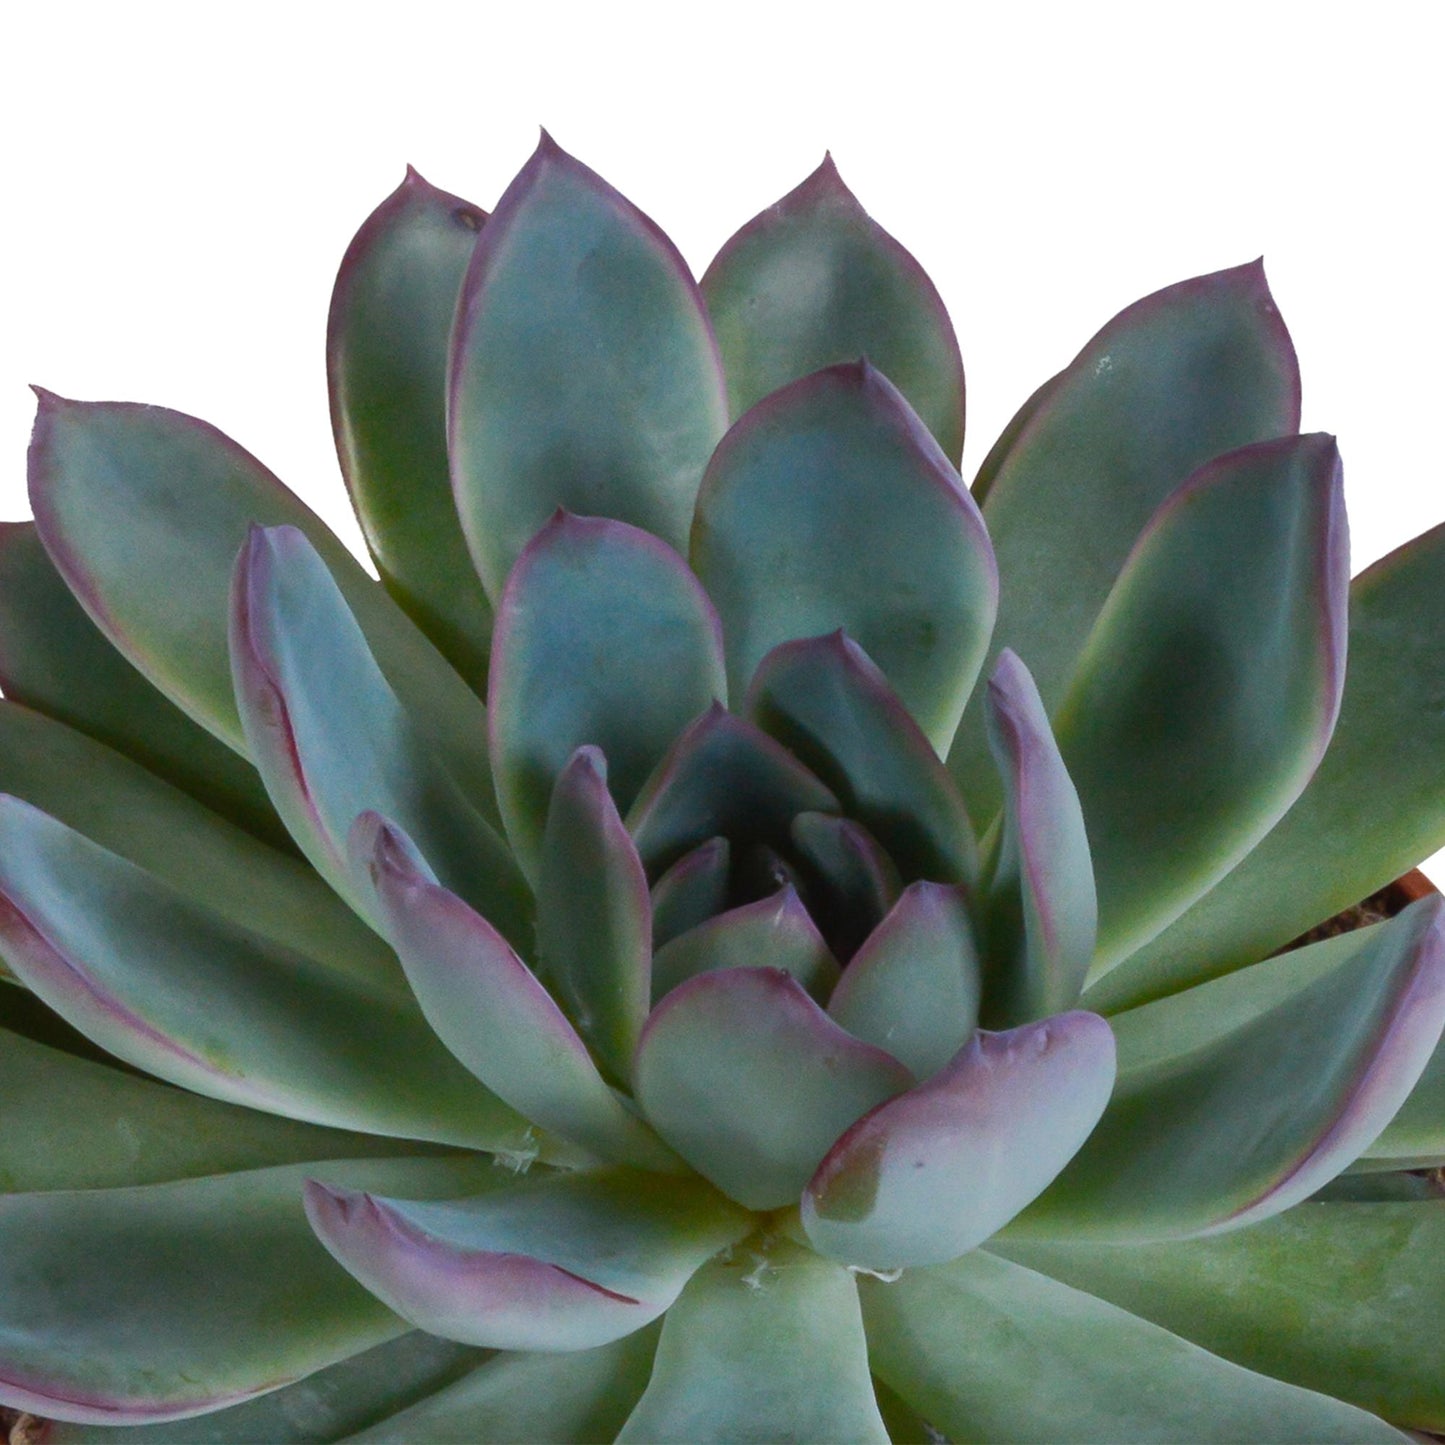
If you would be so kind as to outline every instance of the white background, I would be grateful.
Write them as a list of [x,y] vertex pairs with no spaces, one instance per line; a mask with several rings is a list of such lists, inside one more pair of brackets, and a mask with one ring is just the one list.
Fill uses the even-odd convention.
[[96,4],[28,5],[0,30],[0,148],[7,201],[0,243],[6,294],[0,340],[0,517],[27,516],[22,463],[32,415],[27,381],[76,397],[156,401],[208,418],[256,453],[361,550],[331,451],[322,362],[325,315],[334,268],[353,230],[413,162],[431,181],[489,207],[532,148],[538,123],[660,221],[699,273],[730,231],[805,176],[828,147],[867,208],[921,258],[951,308],[968,368],[970,473],[1017,404],[1124,304],[1171,281],[1265,255],[1270,283],[1302,357],[1306,428],[1335,431],[1344,455],[1357,569],[1445,516],[1445,471],[1438,448],[1442,392],[1442,15],[1439,3],[1187,5],[843,4],[466,4]]

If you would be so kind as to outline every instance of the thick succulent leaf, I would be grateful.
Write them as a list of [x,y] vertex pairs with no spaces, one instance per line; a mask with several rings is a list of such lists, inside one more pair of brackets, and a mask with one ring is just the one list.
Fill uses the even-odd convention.
[[1411,1093],[1379,1136],[1372,1141],[1357,1165],[1373,1168],[1387,1167],[1404,1168],[1445,1166],[1445,1039],[1434,1052]]
[[306,1206],[314,1228],[333,1255],[375,1294],[417,1326],[445,1337],[501,1349],[557,1351],[588,1349],[623,1337],[653,1320],[670,1306],[689,1277],[705,1260],[748,1232],[748,1217],[696,1179],[663,1178],[624,1170],[559,1175],[468,1198],[421,1203],[319,1184],[307,1185]]
[[748,688],[746,715],[791,751],[839,797],[847,814],[862,821],[895,860],[905,883],[924,878],[941,882],[972,882],[977,872],[977,848],[968,815],[944,765],[869,656],[842,631],[778,645],[762,660]]
[[1076,1004],[1095,949],[1098,909],[1090,849],[1078,795],[1061,758],[1035,684],[1016,654],[1003,650],[987,687],[989,742],[1003,783],[1004,807],[997,856],[979,904],[986,964],[983,1022],[990,1028],[1006,1027],[1066,1010]]
[[790,836],[812,906],[829,945],[839,960],[848,961],[896,902],[901,890],[897,869],[872,835],[855,820],[829,813],[811,811],[797,814],[790,825]]
[[616,1439],[638,1445],[685,1441],[700,1445],[789,1441],[865,1442],[886,1445],[889,1440],[874,1398],[856,1285],[848,1272],[784,1239],[760,1253],[749,1247],[706,1265],[692,1278],[665,1319],[650,1384]]
[[389,592],[469,682],[484,691],[492,617],[491,606],[471,563],[451,489],[447,443],[446,410],[450,335],[461,285],[486,214],[476,206],[431,185],[410,167],[401,185],[369,216],[347,249],[332,294],[327,337],[327,365],[332,421],[341,468],[372,557]]
[[650,1325],[608,1345],[569,1353],[511,1352],[497,1355],[446,1388],[357,1435],[347,1437],[347,1445],[500,1445],[524,1442],[571,1442],[575,1445],[610,1445],[645,1388],[656,1348],[658,1328]]
[[851,1034],[896,1056],[918,1079],[928,1078],[950,1061],[966,1043],[976,1028],[981,989],[980,965],[966,895],[962,888],[918,881],[905,889],[895,906],[855,953],[828,1001],[828,1014]]
[[793,977],[779,968],[729,968],[704,974],[674,989],[653,1012],[643,1033],[634,1067],[635,1094],[651,1124],[696,1170],[751,1210],[773,1209],[794,1203],[835,1138],[869,1109],[910,1087],[912,1075],[892,1056],[847,1034],[823,1012]]
[[279,847],[292,846],[252,765],[188,717],[145,679],[105,638],[72,595],[44,549],[34,522],[0,523],[0,684],[5,696],[67,724],[131,758],[242,827]]
[[874,1369],[932,1422],[957,1440],[1091,1442],[1195,1441],[1199,1445],[1236,1445],[1240,1441],[1404,1442],[1406,1437],[1382,1421],[1340,1401],[1240,1367],[1109,1303],[1006,1260],[978,1250],[954,1262],[907,1274],[895,1283],[860,1280],[860,1291]]
[[370,889],[352,870],[347,848],[350,827],[360,812],[378,810],[408,830],[445,881],[516,941],[530,936],[530,897],[501,839],[462,793],[381,671],[328,568],[304,534],[292,527],[253,528],[237,560],[232,602],[231,647],[236,699],[249,746],[280,815],[319,873],[366,918],[376,915]]
[[473,1348],[410,1331],[283,1387],[207,1415],[138,1427],[49,1421],[42,1445],[259,1445],[330,1445],[377,1421],[388,1422],[417,1401],[429,1401],[486,1357]]
[[159,877],[188,896],[234,922],[374,984],[400,986],[401,976],[392,952],[297,856],[270,848],[127,758],[54,720],[7,701],[0,701],[0,791],[20,798]]
[[653,998],[660,1000],[685,981],[714,970],[766,966],[787,972],[814,998],[825,1002],[839,976],[838,964],[794,888],[786,887],[774,895],[722,912],[680,935],[659,949],[652,962]]
[[374,1160],[291,1166],[125,1189],[0,1196],[0,1402],[44,1416],[102,1424],[143,1424],[212,1411],[279,1387],[405,1332],[405,1324],[334,1265],[308,1228],[300,1195],[307,1173],[352,1188],[401,1189],[432,1197],[472,1186],[484,1164],[438,1160]]
[[533,156],[504,193],[482,233],[464,282],[453,338],[449,423],[453,487],[474,560],[491,597],[499,598],[513,561],[556,508],[630,522],[683,551],[702,470],[726,423],[726,396],[716,344],[700,295],[681,255],[653,222],[593,172],[562,151],[545,133]]
[[1445,1431],[1445,1372],[1440,1369],[1440,1341],[1445,1338],[1445,1200],[1410,1203],[1308,1203],[1245,1230],[1204,1239],[1122,1248],[1081,1243],[1007,1241],[1008,1256],[1142,1316],[1248,1368],[1353,1402],[1398,1424],[1422,1430]]
[[781,386],[826,366],[867,354],[904,394],[956,467],[961,457],[964,431],[964,373],[957,340],[940,296],[915,258],[869,216],[842,180],[830,155],[804,182],[752,220],[727,242],[700,281],[725,363],[730,411],[734,418]]
[[1353,580],[1349,604],[1349,664],[1338,722],[1322,763],[1290,811],[1241,863],[1184,915],[1090,992],[1090,1004],[1113,1012],[1187,987],[1263,957],[1313,926],[1388,884],[1445,843],[1445,711],[1439,704],[1445,685],[1445,529],[1443,525],[1404,545]]
[[727,837],[715,837],[700,845],[682,857],[658,879],[651,890],[652,943],[655,950],[726,909],[729,895],[731,848]]
[[[1136,1025],[1142,1062],[1131,1067],[1127,1057],[1104,1118],[1069,1168],[1014,1228],[1031,1235],[1137,1240],[1179,1238],[1236,1228],[1278,1213],[1307,1198],[1361,1154],[1399,1108],[1423,1070],[1445,1027],[1445,899],[1420,900],[1389,924],[1369,931],[1345,961],[1243,1026],[1193,1046],[1181,1028],[1179,1053],[1151,1050],[1147,1022]],[[1172,999],[1147,1006],[1167,1039]]]
[[[975,487],[997,555],[1002,587],[995,647],[1009,646],[1028,662],[1050,713],[1062,697],[1080,652],[1135,540],[1156,509],[1193,470],[1228,450],[1294,432],[1299,426],[1299,376],[1293,348],[1257,262],[1170,286],[1130,306],[1102,329],[1066,369],[1034,395],[986,462]],[[986,818],[1000,795],[989,757],[981,698],[968,714],[950,752],[949,765],[976,815]]]
[[540,971],[594,1051],[602,1067],[620,1084],[628,1082],[633,1053],[651,1002],[651,902],[644,868],[608,790],[606,761],[598,749],[586,745],[574,754],[554,786],[543,842],[538,895],[537,945]]
[[229,598],[235,559],[252,526],[292,525],[306,534],[331,571],[389,683],[425,728],[446,764],[479,807],[493,813],[483,705],[417,628],[317,517],[245,450],[206,423],[165,408],[123,403],[80,403],[43,393],[30,452],[30,494],[40,535],[68,586],[111,642],[167,696],[204,727],[245,756],[246,744],[234,695],[228,640]]
[[1315,435],[1260,444],[1217,458],[1177,491],[1146,528],[1097,621],[1053,726],[1065,764],[1078,792],[1092,848],[1099,903],[1099,938],[1093,973],[1101,974],[1154,936],[1233,867],[1289,808],[1319,762],[1335,722],[1343,680],[1349,559],[1338,456],[1331,438]]
[[509,837],[527,875],[537,877],[547,813],[555,783],[578,746],[597,745],[609,761],[609,787],[624,812],[674,739],[693,718],[726,693],[720,625],[711,603],[681,557],[649,534],[617,521],[558,513],[530,542],[512,572],[499,607],[489,691],[490,719],[498,794]]
[[786,844],[793,816],[805,811],[836,812],[840,806],[835,795],[781,745],[748,722],[715,704],[679,737],[642,788],[626,820],[649,874],[666,869],[695,847],[718,835],[730,838],[735,854],[753,844]]
[[821,1253],[863,1268],[884,1270],[942,1263],[978,1246],[1039,1195],[1080,1148],[1104,1111],[1115,1076],[1115,1044],[1107,1023],[1094,1014],[1074,1012],[1001,1033],[977,1032],[949,1065],[912,1090],[872,1110],[837,1141],[809,1183],[802,1202],[802,1222],[809,1239]]
[[494,927],[456,896],[427,876],[416,860],[409,839],[374,815],[364,815],[357,825],[357,852],[366,851],[384,922],[428,1022],[450,1051],[500,1098],[530,1120],[603,1157],[663,1168],[679,1166],[604,1081],[585,1045],[554,1000]]
[[525,1148],[526,1122],[493,1097],[447,1053],[417,1010],[396,989],[381,990],[243,929],[21,801],[0,797],[0,948],[14,972],[55,1011],[102,1047],[140,1069],[209,1096],[316,1123],[481,1148]]
[[946,750],[986,652],[997,603],[997,572],[980,513],[937,443],[892,383],[865,360],[821,370],[772,394],[737,421],[713,454],[699,495],[691,542],[691,561],[724,619],[730,687],[740,697],[762,658],[779,643],[844,629],[868,652],[937,751]]

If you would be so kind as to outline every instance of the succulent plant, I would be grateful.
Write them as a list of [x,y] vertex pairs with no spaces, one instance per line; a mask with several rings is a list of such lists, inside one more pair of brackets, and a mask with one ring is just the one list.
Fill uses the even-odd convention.
[[1339,462],[1330,437],[1300,434],[1296,358],[1257,263],[1182,282],[1127,308],[1028,401],[965,489],[962,368],[950,320],[916,260],[864,213],[829,162],[729,241],[699,284],[652,221],[546,137],[490,215],[409,173],[352,242],[334,293],[327,350],[337,449],[380,583],[254,457],[200,421],[155,407],[42,398],[29,465],[35,517],[0,536],[0,1395],[27,1439],[196,1441],[1387,1440],[1445,1426],[1445,1196],[1426,1172],[1445,1163],[1445,924],[1438,895],[1337,936],[1285,947],[1445,843],[1445,527],[1350,580]]

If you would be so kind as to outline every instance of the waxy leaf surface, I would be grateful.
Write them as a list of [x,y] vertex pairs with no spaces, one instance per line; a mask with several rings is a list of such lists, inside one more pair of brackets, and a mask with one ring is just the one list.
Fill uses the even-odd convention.
[[840,962],[849,959],[892,907],[901,892],[896,866],[875,840],[857,821],[826,812],[803,812],[792,819],[790,838],[807,895],[829,946]]
[[729,895],[731,845],[725,837],[715,837],[688,852],[660,876],[650,891],[653,947],[656,951],[685,932],[725,909]]

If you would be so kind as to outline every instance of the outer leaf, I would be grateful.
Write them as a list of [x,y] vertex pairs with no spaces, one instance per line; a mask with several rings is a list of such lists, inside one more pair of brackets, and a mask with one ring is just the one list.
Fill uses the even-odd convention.
[[946,750],[987,649],[997,602],[997,572],[981,516],[944,453],[895,387],[866,361],[827,368],[779,390],[741,418],[717,447],[704,479],[692,532],[691,561],[721,613],[728,646],[728,677],[735,695],[741,695],[759,662],[778,643],[844,628],[871,656],[936,749]]
[[14,798],[0,798],[0,945],[12,969],[53,1009],[107,1050],[141,1069],[204,1094],[310,1122],[482,1148],[525,1148],[530,1134],[523,1121],[484,1090],[440,1045],[422,1017],[396,991],[376,989],[249,932],[194,903],[150,875]]
[[555,783],[578,746],[595,744],[608,759],[610,788],[624,811],[679,732],[725,690],[721,633],[713,606],[681,558],[649,534],[618,522],[558,513],[527,547],[511,575],[499,608],[489,699],[498,794],[509,837],[526,873],[537,877],[546,815]]
[[279,812],[315,867],[364,917],[374,917],[373,901],[363,880],[353,873],[347,854],[348,833],[358,813],[380,810],[411,831],[447,884],[488,916],[507,937],[519,940],[530,934],[530,897],[503,843],[433,755],[430,743],[379,669],[363,635],[324,562],[301,532],[289,528],[253,529],[237,561],[232,600],[231,646],[236,698],[250,748]]
[[313,1226],[332,1254],[372,1291],[423,1329],[447,1337],[504,1349],[563,1351],[593,1348],[632,1333],[668,1309],[688,1278],[707,1258],[748,1232],[748,1218],[699,1181],[613,1171],[555,1176],[467,1199],[432,1204],[390,1199],[319,1184],[307,1185],[306,1204]]
[[896,901],[901,891],[897,870],[875,839],[856,821],[825,812],[803,812],[792,820],[790,835],[807,884],[806,891],[832,951],[841,960],[850,959],[864,939],[874,930]]
[[702,279],[701,288],[716,328],[727,374],[730,411],[734,418],[776,389],[818,369],[868,354],[908,399],[956,467],[962,452],[964,427],[964,376],[957,340],[940,296],[914,257],[868,215],[840,177],[830,155],[800,186],[748,223],[726,243]]
[[606,760],[596,747],[579,748],[558,779],[552,795],[543,842],[537,932],[540,969],[607,1070],[619,1084],[628,1081],[632,1056],[651,1002],[651,901],[643,866],[608,791]]
[[991,748],[1004,785],[1004,812],[997,856],[979,912],[984,916],[988,978],[983,1021],[991,1027],[1008,1026],[1060,1012],[1076,1004],[1094,951],[1098,913],[1090,847],[1076,790],[1065,768],[1031,676],[1014,653],[1003,650],[988,686],[988,722]]
[[1405,1426],[1434,1431],[1445,1429],[1445,1372],[1440,1371],[1440,1340],[1445,1337],[1445,1200],[1415,1203],[1305,1204],[1248,1229],[1206,1239],[1121,1249],[1081,1244],[1007,1242],[1008,1255],[1139,1314],[1249,1368],[1351,1401]]
[[603,1081],[583,1042],[551,997],[497,931],[463,901],[425,875],[410,853],[410,841],[374,814],[358,820],[357,851],[367,853],[382,915],[426,1018],[440,1039],[471,1072],[523,1116],[601,1156],[663,1169],[678,1164]]
[[851,1037],[823,1013],[791,975],[778,968],[729,968],[704,974],[674,989],[653,1012],[644,1031],[634,1067],[635,1094],[653,1127],[700,1173],[751,1210],[774,1209],[793,1203],[833,1141],[863,1113],[910,1086],[909,1071],[883,1051]]
[[969,818],[945,767],[870,657],[841,630],[827,636],[782,643],[763,659],[749,686],[746,714],[793,753],[838,795],[846,813],[862,822],[896,861],[905,883],[921,878],[945,882],[972,881],[977,873],[977,850]]
[[332,296],[327,335],[327,363],[332,421],[342,471],[369,547],[388,591],[472,684],[483,691],[490,643],[491,607],[471,563],[451,492],[446,431],[447,374],[450,336],[459,290],[486,213],[465,200],[431,186],[410,166],[402,183],[368,218],[346,251]]
[[659,949],[678,936],[726,909],[728,898],[731,847],[726,837],[714,837],[682,857],[658,879],[651,891],[652,936],[654,949]]
[[70,592],[45,551],[33,522],[0,523],[0,684],[5,696],[65,723],[119,751],[266,841],[288,849],[292,846],[253,767],[190,718],[159,692],[105,639]]
[[[1164,499],[1193,471],[1225,451],[1298,430],[1300,379],[1293,349],[1258,262],[1172,285],[1132,305],[1102,329],[1067,368],[1033,396],[985,464],[976,485],[1003,580],[995,647],[1009,646],[1027,661],[1051,713],[1067,688],[1078,655],[1141,529]],[[988,756],[982,705],[972,709],[950,753],[950,767],[975,813],[986,818],[999,791]]]
[[765,1442],[790,1441],[866,1442],[887,1445],[888,1437],[874,1399],[856,1287],[846,1271],[782,1240],[764,1254],[750,1252],[703,1266],[665,1317],[652,1380],[617,1439],[621,1442]]
[[[1104,1119],[1064,1174],[1015,1227],[1026,1233],[1129,1240],[1179,1238],[1240,1227],[1284,1210],[1313,1194],[1363,1152],[1408,1096],[1445,1027],[1445,899],[1419,901],[1387,926],[1370,931],[1349,959],[1255,1020],[1210,1042],[1124,1068]],[[1167,1021],[1172,999],[1150,1006]]]
[[336,1268],[308,1230],[299,1195],[307,1171],[355,1187],[403,1188],[422,1195],[466,1187],[478,1166],[439,1160],[374,1161],[294,1166],[128,1189],[0,1196],[0,1401],[45,1416],[105,1424],[140,1424],[209,1412],[280,1386],[405,1332],[405,1324]]
[[1110,1304],[980,1250],[946,1265],[910,1273],[894,1284],[859,1282],[874,1368],[933,1422],[955,1439],[1079,1442],[1153,1442],[1183,1440],[1231,1445],[1241,1441],[1402,1442],[1407,1438],[1376,1418],[1328,1397],[1243,1369]]
[[590,170],[562,151],[545,132],[533,156],[504,193],[482,234],[465,279],[453,340],[449,419],[452,475],[463,527],[488,594],[498,599],[513,561],[556,508],[615,518],[654,533],[682,551],[703,466],[727,422],[724,387],[716,345],[699,293],[679,253],[657,226]]
[[820,1252],[853,1265],[880,1270],[941,1263],[976,1248],[1041,1193],[1080,1148],[1105,1109],[1115,1073],[1114,1041],[1106,1023],[1097,1016],[1078,1011],[999,1034],[977,1032],[955,1059],[932,1078],[862,1118],[838,1140],[809,1183],[802,1202],[802,1222],[809,1239]]
[[1410,1095],[1379,1136],[1372,1141],[1358,1165],[1376,1167],[1386,1163],[1396,1168],[1445,1167],[1445,1041],[1436,1049]]
[[1319,770],[1285,817],[1232,872],[1152,942],[1089,993],[1091,1004],[1112,1012],[1180,989],[1266,956],[1315,924],[1378,890],[1445,844],[1445,711],[1438,705],[1445,682],[1445,529],[1442,525],[1400,548],[1353,580],[1349,605],[1349,664],[1338,722]]
[[1337,716],[1343,680],[1348,557],[1338,456],[1330,437],[1313,436],[1263,443],[1219,458],[1195,474],[1157,514],[1135,548],[1096,625],[1053,727],[1078,794],[1092,846],[1100,913],[1095,973],[1101,974],[1155,935],[1234,866],[1290,807],[1320,760]]
[[893,1054],[921,1080],[937,1072],[957,1054],[975,1030],[981,991],[980,968],[966,897],[961,888],[921,882],[909,885],[891,911],[855,953],[828,1002],[829,1015],[853,1035]]

